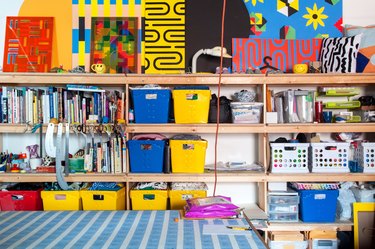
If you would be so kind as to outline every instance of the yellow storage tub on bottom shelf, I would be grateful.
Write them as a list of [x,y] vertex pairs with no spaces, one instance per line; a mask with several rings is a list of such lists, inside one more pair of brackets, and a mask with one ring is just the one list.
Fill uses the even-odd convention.
[[188,89],[186,90],[174,90],[172,91],[174,106],[174,111],[175,123],[179,124],[180,123],[208,123],[209,108],[211,95],[211,90],[204,90]]
[[207,191],[205,190],[170,190],[169,193],[170,205],[172,210],[179,210],[183,209],[186,204],[186,200],[188,199],[202,197],[206,197],[207,195]]
[[125,210],[125,189],[124,187],[116,191],[106,190],[81,190],[80,193],[82,200],[83,211],[84,210]]
[[171,169],[172,173],[204,173],[205,158],[207,146],[207,141],[203,140],[170,140],[171,156]]
[[130,190],[130,195],[132,206],[132,210],[165,210],[167,209],[167,205],[168,191],[166,190],[136,190],[132,189],[134,190]]
[[42,192],[41,190],[41,197],[43,201],[43,204],[44,210],[48,211],[53,210],[82,210],[82,205],[79,191],[47,191],[43,190]]

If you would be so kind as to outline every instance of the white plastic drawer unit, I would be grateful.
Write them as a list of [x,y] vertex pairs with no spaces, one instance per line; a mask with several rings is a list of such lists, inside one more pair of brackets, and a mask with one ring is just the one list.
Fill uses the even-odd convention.
[[299,200],[299,196],[297,195],[268,195],[268,203],[271,204],[297,204],[298,206]]
[[271,222],[296,222],[299,220],[298,217],[298,212],[291,213],[279,212],[269,212],[268,215],[269,216],[268,220]]

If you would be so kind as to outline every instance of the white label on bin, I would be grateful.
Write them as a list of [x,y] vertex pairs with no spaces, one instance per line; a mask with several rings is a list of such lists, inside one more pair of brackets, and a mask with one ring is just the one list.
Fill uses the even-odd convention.
[[315,194],[314,197],[315,200],[319,200],[326,199],[326,194]]
[[149,100],[153,99],[157,99],[157,94],[146,94],[145,97],[145,99]]

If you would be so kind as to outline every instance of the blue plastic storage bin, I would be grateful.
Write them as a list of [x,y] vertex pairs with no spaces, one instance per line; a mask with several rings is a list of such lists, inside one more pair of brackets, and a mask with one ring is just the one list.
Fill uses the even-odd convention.
[[171,93],[170,89],[146,89],[141,88],[139,89],[132,89],[131,91],[133,102],[135,123],[168,123],[170,105]]
[[128,146],[130,161],[130,172],[135,173],[159,173],[163,172],[164,153],[165,145],[165,140],[128,140]]
[[299,215],[300,219],[304,222],[335,222],[336,213],[337,199],[339,194],[339,190],[297,190],[300,197],[299,211]]

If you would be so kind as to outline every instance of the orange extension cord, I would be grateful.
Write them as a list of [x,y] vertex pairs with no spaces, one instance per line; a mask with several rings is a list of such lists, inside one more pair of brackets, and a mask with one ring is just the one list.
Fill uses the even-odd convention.
[[220,121],[219,123],[220,115],[220,99],[222,75],[223,63],[223,57],[224,37],[224,26],[225,20],[226,4],[226,0],[223,0],[222,16],[221,27],[221,39],[220,43],[221,49],[220,63],[219,72],[218,91],[217,101],[216,126],[215,136],[214,167],[214,177],[215,177],[214,181],[214,185],[213,196],[216,196],[217,176],[217,155],[218,139],[219,127]]

